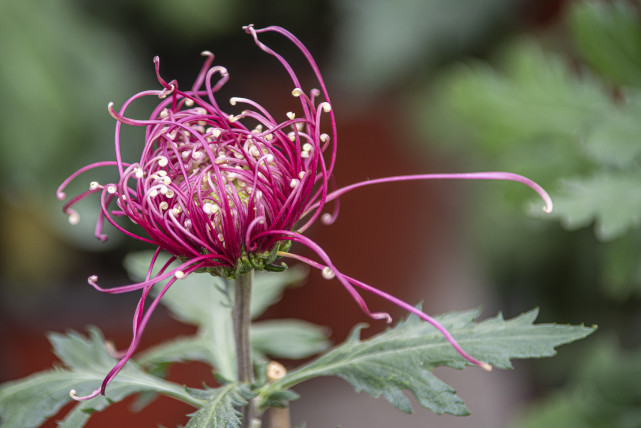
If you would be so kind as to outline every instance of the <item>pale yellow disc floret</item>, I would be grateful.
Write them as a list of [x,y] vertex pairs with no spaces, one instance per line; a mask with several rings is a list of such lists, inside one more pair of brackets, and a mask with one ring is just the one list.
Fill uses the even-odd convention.
[[78,213],[74,211],[69,214],[68,220],[71,225],[76,225],[79,223],[80,217]]
[[330,112],[332,108],[330,104],[328,102],[324,102],[320,104],[319,107],[322,108],[325,113],[329,113]]
[[328,280],[332,279],[335,277],[335,273],[327,266],[323,268],[322,273],[323,278],[327,279]]

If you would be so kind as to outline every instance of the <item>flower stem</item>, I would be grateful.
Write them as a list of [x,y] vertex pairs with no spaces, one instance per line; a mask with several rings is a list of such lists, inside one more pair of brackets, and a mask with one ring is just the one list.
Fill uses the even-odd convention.
[[[254,379],[250,340],[250,327],[251,319],[250,312],[251,294],[254,274],[252,270],[251,272],[238,276],[235,281],[234,292],[234,300],[233,315],[237,362],[238,381],[247,384],[252,384]],[[253,407],[251,402],[241,410],[242,414],[242,427],[245,428],[251,427],[253,416]]]

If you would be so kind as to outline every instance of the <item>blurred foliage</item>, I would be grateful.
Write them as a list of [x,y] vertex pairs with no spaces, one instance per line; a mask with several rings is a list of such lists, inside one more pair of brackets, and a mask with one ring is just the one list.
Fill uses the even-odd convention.
[[93,158],[112,152],[109,141],[113,140],[113,121],[107,116],[106,106],[109,101],[120,101],[138,85],[140,80],[137,64],[126,41],[120,34],[112,32],[93,17],[85,14],[71,2],[62,0],[6,0],[0,3],[0,55],[3,59],[0,69],[0,77],[5,84],[0,87],[0,97],[3,101],[0,112],[0,142],[3,154],[0,158],[2,193],[10,202],[25,194],[55,197],[54,180],[64,179],[64,172],[86,158],[91,149]]
[[[421,103],[421,117],[429,117],[424,129],[441,141],[474,147],[463,155],[489,169],[509,170],[530,176],[551,190],[556,209],[548,218],[559,219],[566,228],[574,231],[594,222],[596,235],[601,241],[626,240],[625,247],[637,255],[615,263],[601,263],[603,290],[612,297],[626,298],[641,291],[638,268],[641,251],[641,237],[637,228],[641,222],[641,195],[638,190],[641,153],[639,116],[641,99],[641,88],[620,86],[599,73],[609,60],[592,49],[580,49],[589,64],[595,64],[594,69],[571,62],[564,54],[545,50],[534,40],[520,40],[503,49],[497,67],[479,61],[461,66],[448,73],[430,89],[434,100],[428,105]],[[602,3],[576,3],[568,12],[568,20],[578,47],[590,45],[582,36],[589,33],[585,28],[595,24],[601,32],[607,32],[604,22],[631,32],[630,16],[636,16],[634,7],[626,3],[615,3],[610,6]],[[600,39],[601,49],[612,52],[619,50],[620,34]],[[618,244],[598,247],[603,261],[617,258],[611,252],[622,246]],[[520,204],[524,201],[526,191],[509,189],[508,198]],[[629,58],[627,76],[631,76],[636,66],[635,58]],[[616,25],[616,16],[624,16],[625,25]],[[630,284],[626,293],[622,293],[621,281]],[[641,32],[638,18],[633,32]],[[532,212],[540,212],[538,200]],[[641,44],[636,58],[641,60]],[[625,63],[622,53],[619,63]]]
[[[508,43],[488,62],[476,60],[449,69],[415,100],[417,123],[425,134],[449,146],[442,151],[456,154],[473,166],[465,169],[507,170],[529,176],[550,191],[556,209],[550,217],[541,213],[539,200],[528,205],[535,217],[558,221],[570,233],[562,233],[554,223],[519,219],[505,201],[521,206],[533,198],[526,190],[504,185],[504,194],[484,194],[480,212],[475,213],[477,237],[485,249],[486,262],[504,297],[517,310],[535,300],[549,316],[597,323],[620,341],[601,341],[585,352],[584,367],[574,374],[572,385],[532,411],[522,427],[639,427],[641,407],[637,382],[638,358],[617,348],[635,348],[640,345],[641,249],[641,120],[641,5],[635,1],[602,2],[593,0],[569,3],[564,15],[564,29],[571,36],[571,45],[557,33],[542,33]],[[566,369],[546,368],[537,381],[559,384]],[[576,366],[577,356],[565,366]]]
[[[106,106],[109,101],[120,101],[141,82],[138,66],[128,42],[122,34],[112,31],[93,16],[86,14],[73,2],[62,0],[5,0],[0,3],[0,78],[4,83],[0,87],[0,151],[0,232],[2,239],[1,277],[3,300],[17,302],[13,297],[20,296],[37,303],[45,290],[56,292],[55,279],[63,275],[74,261],[72,245],[88,248],[94,225],[85,221],[77,228],[69,228],[65,216],[61,216],[55,190],[59,182],[76,167],[102,157],[113,156],[113,121],[107,114]],[[87,218],[97,214],[98,207],[87,207]]]
[[205,36],[209,36],[213,32],[225,32],[235,28],[236,15],[241,12],[240,8],[234,7],[234,0],[182,0],[179,8],[174,0],[144,0],[139,2],[140,10],[144,11],[149,20],[161,23],[172,23],[181,29],[176,34],[183,38],[196,40]]
[[594,344],[572,377],[567,388],[552,395],[546,402],[532,407],[522,421],[514,424],[512,428],[547,428],[552,427],[575,428],[635,428],[641,426],[641,386],[637,381],[641,376],[641,351],[629,352],[621,352],[614,341],[601,341]]
[[336,45],[331,76],[366,98],[374,92],[384,90],[390,86],[395,87],[420,67],[433,67],[472,49],[478,48],[498,32],[503,31],[514,21],[514,13],[523,1],[494,0],[405,0],[401,3],[384,0],[338,0],[334,2],[342,23],[336,31],[336,39],[340,41]]
[[639,32],[639,14],[637,2],[630,2],[616,1],[611,3],[601,2],[591,2],[572,9],[568,17],[568,21],[574,36],[575,45],[586,62],[613,84],[641,86],[641,32]]

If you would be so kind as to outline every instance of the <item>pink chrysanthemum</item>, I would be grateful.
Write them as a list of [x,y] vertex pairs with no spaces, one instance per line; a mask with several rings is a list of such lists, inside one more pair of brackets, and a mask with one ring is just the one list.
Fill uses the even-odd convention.
[[[289,32],[277,26],[257,30],[251,26],[243,27],[261,49],[277,58],[289,74],[293,84],[291,95],[300,100],[300,111],[287,113],[280,121],[253,100],[233,97],[229,103],[247,106],[240,115],[230,115],[219,106],[214,96],[230,77],[224,67],[212,66],[213,54],[204,51],[206,60],[191,90],[181,90],[176,81],[167,82],[160,76],[158,57],[154,59],[156,73],[162,89],[145,91],[132,96],[118,112],[110,103],[107,109],[116,120],[115,141],[116,160],[100,162],[85,166],[65,180],[58,190],[58,199],[65,200],[64,188],[80,174],[98,167],[108,166],[117,168],[118,180],[107,184],[92,182],[88,190],[67,202],[63,207],[73,225],[79,218],[72,206],[91,194],[100,194],[100,211],[95,234],[101,240],[107,239],[102,230],[105,219],[122,233],[158,247],[145,281],[110,289],[100,288],[95,275],[88,282],[102,292],[118,294],[142,289],[142,295],[134,315],[133,340],[99,389],[84,397],[73,397],[80,400],[91,398],[101,393],[134,352],[151,314],[166,290],[177,280],[196,271],[205,271],[230,279],[253,270],[283,270],[285,265],[275,263],[282,258],[296,259],[320,270],[325,278],[338,280],[369,316],[391,322],[388,314],[371,312],[358,291],[365,290],[391,301],[434,325],[465,359],[488,370],[490,366],[466,354],[450,334],[436,321],[411,305],[342,273],[320,246],[302,234],[320,217],[325,224],[333,222],[338,213],[338,197],[358,187],[385,182],[436,179],[477,179],[518,181],[534,189],[545,201],[545,211],[551,211],[552,204],[546,192],[531,180],[515,174],[499,172],[397,176],[362,182],[334,190],[332,178],[337,149],[336,124],[328,93],[315,61],[301,42]],[[282,57],[258,40],[258,34],[271,31],[285,36],[304,54],[317,78],[320,89],[303,90],[293,69]],[[125,162],[120,155],[120,132],[123,124],[146,127],[145,143],[139,162]],[[146,96],[159,97],[161,101],[146,121],[128,118],[125,111],[133,101]],[[288,252],[292,241],[307,246],[317,255],[319,262]],[[145,311],[145,301],[153,285],[164,280],[170,280]],[[161,249],[174,256],[152,277],[153,266]],[[128,230],[116,221],[116,217],[126,217],[143,229],[145,237]],[[323,214],[326,204],[333,201],[333,212]],[[180,266],[169,267],[176,260]]]

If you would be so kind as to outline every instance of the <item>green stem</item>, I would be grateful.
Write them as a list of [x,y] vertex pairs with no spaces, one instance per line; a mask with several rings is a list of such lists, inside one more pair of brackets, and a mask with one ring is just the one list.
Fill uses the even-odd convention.
[[[253,366],[252,362],[250,338],[250,328],[251,318],[250,314],[251,292],[254,274],[252,270],[251,272],[238,276],[235,281],[234,292],[234,305],[233,309],[234,331],[236,349],[238,381],[247,384],[252,384],[254,380]],[[242,428],[247,428],[251,427],[253,416],[253,407],[251,403],[240,411],[243,413],[242,422]]]

